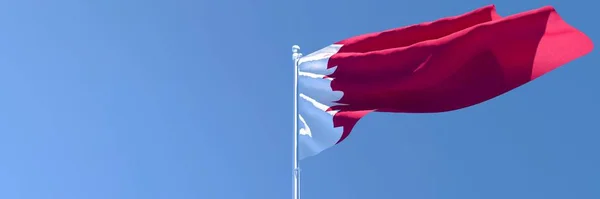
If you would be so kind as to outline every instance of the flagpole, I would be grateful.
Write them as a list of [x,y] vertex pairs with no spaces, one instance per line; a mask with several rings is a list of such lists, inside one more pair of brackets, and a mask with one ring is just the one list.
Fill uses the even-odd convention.
[[302,54],[299,52],[301,48],[297,45],[293,45],[292,47],[294,66],[294,124],[294,156],[293,154],[294,160],[293,172],[294,180],[294,199],[300,199],[300,171],[299,167],[298,148],[298,101],[298,70],[299,72],[298,66],[298,62]]

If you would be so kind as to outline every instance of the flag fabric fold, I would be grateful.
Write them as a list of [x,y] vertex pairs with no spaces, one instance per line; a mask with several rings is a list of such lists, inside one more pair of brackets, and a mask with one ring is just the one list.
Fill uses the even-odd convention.
[[430,22],[352,37],[338,42],[300,58],[298,62],[299,75],[298,80],[299,92],[298,103],[300,131],[300,158],[311,156],[339,143],[347,137],[358,120],[370,112],[419,113],[431,113],[451,111],[468,107],[487,101],[525,84],[565,64],[589,53],[593,48],[593,43],[587,36],[564,21],[553,7],[548,6],[506,17],[502,17],[496,13],[495,6],[491,5],[458,16],[450,17]]

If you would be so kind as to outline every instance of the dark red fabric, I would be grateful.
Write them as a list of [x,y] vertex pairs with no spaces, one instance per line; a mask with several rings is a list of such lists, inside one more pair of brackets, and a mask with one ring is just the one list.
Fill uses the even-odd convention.
[[330,109],[339,111],[334,117],[334,126],[344,128],[344,132],[338,143],[346,138],[358,120],[369,112],[431,113],[450,111],[472,106],[491,99],[533,80],[540,76],[590,52],[594,48],[591,40],[584,34],[563,21],[553,7],[545,7],[502,18],[495,11],[495,7],[490,5],[459,16],[442,19],[437,21],[353,37],[336,43],[343,45],[339,52],[330,58],[328,68],[337,67],[334,73],[329,76],[334,78],[331,84],[333,90],[342,91],[345,95],[337,102],[344,105],[335,106]]

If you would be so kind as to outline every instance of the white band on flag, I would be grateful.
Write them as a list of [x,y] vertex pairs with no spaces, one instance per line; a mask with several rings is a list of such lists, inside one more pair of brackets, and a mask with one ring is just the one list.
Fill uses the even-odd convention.
[[338,52],[342,45],[331,45],[322,49],[300,58],[298,62],[298,107],[299,149],[299,158],[301,159],[315,155],[335,145],[341,137],[343,130],[342,128],[334,128],[333,121],[333,117],[337,111],[326,111],[332,106],[337,105],[336,101],[342,98],[343,93],[338,91],[332,91],[331,86],[332,79],[325,76],[332,74],[335,68],[328,69],[327,64],[331,56]]

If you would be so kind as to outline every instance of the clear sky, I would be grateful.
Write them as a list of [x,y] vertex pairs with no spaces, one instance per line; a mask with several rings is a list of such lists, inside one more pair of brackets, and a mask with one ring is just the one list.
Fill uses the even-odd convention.
[[[283,199],[292,197],[293,73],[291,46],[298,43],[305,54],[350,36],[428,21],[460,14],[494,2],[500,15],[507,15],[552,4],[567,22],[586,33],[598,45],[600,34],[597,21],[597,4],[592,1],[558,0],[453,0],[394,1],[390,0],[217,0],[128,0],[79,1],[73,0],[21,0],[0,2],[0,199]],[[302,199],[523,199],[595,199],[600,198],[600,131],[598,115],[600,107],[599,55],[594,52],[509,93],[477,106],[449,113],[416,115],[379,113],[368,115],[357,124],[352,135],[340,145],[302,161]]]

